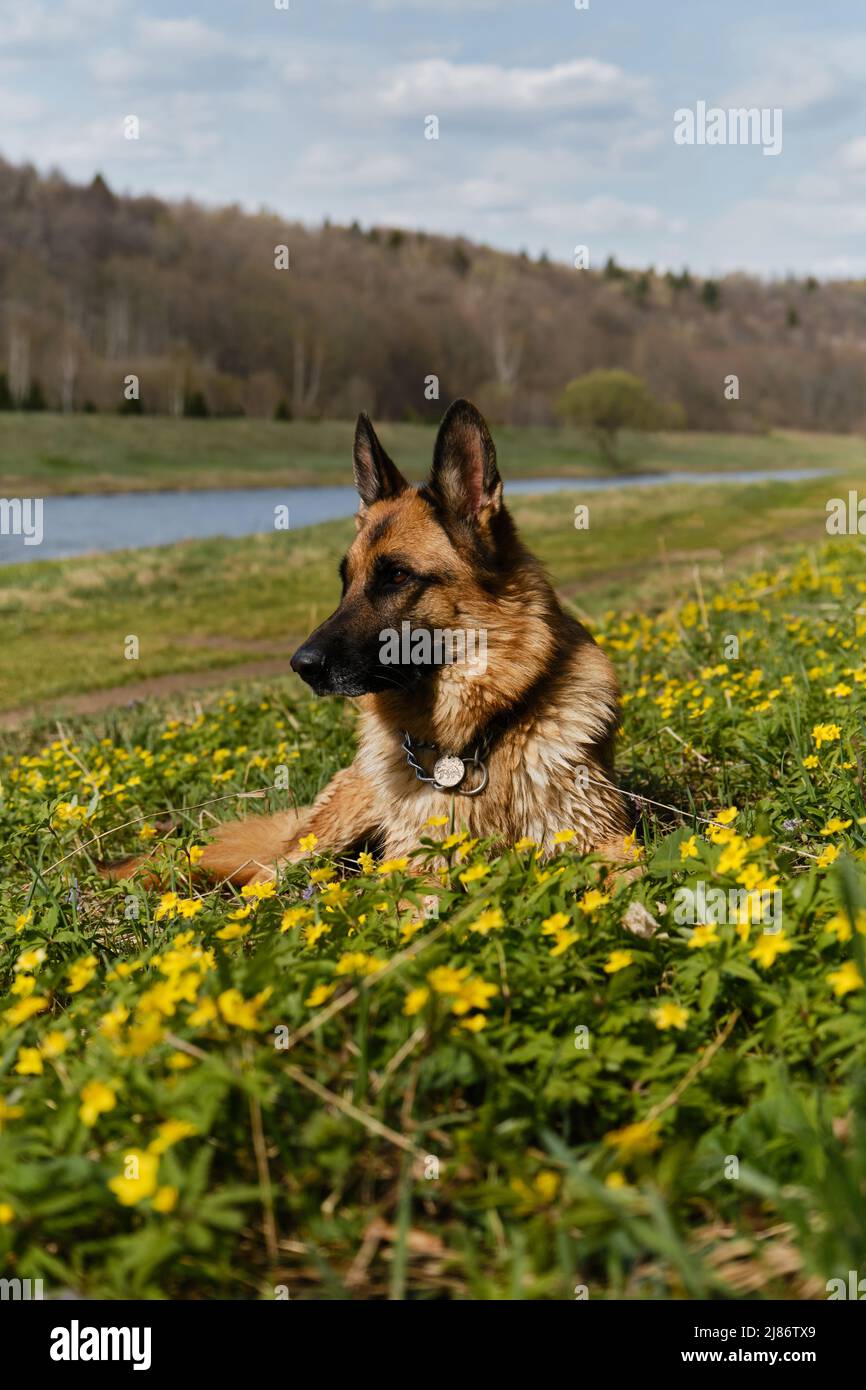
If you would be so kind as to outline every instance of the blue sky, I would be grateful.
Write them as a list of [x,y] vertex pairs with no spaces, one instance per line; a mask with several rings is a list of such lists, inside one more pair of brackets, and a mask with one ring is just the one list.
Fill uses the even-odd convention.
[[[689,266],[705,275],[743,268],[763,274],[865,275],[866,267],[866,13],[862,0],[595,0],[582,12],[569,0],[290,0],[288,12],[259,0],[0,0],[0,154],[87,181],[100,169],[114,189],[261,207],[314,224],[324,217],[458,233],[502,247],[571,260],[574,246],[585,243],[596,266],[611,252],[626,265]],[[678,146],[673,141],[674,111],[697,104],[782,108],[783,146],[778,158],[765,157],[757,145]],[[134,113],[142,125],[137,142],[123,137],[123,118]],[[439,140],[424,139],[424,119],[439,118]]]

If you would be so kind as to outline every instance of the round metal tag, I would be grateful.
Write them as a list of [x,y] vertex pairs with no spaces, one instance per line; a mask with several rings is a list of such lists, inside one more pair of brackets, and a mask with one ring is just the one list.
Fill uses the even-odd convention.
[[462,780],[465,775],[465,766],[463,760],[455,755],[445,755],[437,760],[433,769],[433,776],[435,780],[441,787],[450,788],[457,786]]

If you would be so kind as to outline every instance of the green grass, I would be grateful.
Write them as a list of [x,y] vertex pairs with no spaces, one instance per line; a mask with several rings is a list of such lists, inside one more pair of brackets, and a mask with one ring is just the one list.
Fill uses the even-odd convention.
[[[499,853],[459,837],[448,850],[437,924],[404,904],[419,894],[402,864],[345,878],[317,851],[287,873],[277,896],[254,900],[190,885],[188,849],[206,839],[213,817],[308,800],[351,755],[354,717],[347,702],[300,700],[286,684],[167,711],[151,706],[79,723],[44,745],[22,734],[1,764],[0,834],[5,876],[0,891],[0,1254],[4,1275],[45,1279],[47,1292],[116,1297],[572,1299],[579,1285],[593,1298],[826,1298],[826,1282],[861,1266],[866,1243],[864,753],[864,546],[839,540],[716,584],[654,616],[622,610],[598,625],[627,693],[617,777],[632,792],[683,808],[684,818],[643,805],[644,877],[611,884],[565,845],[552,864],[537,863],[531,846]],[[783,934],[768,935],[746,918],[699,931],[677,919],[677,890],[701,883],[730,890],[745,884],[782,892]],[[102,853],[153,845],[162,809],[173,808],[178,825],[164,847],[167,896],[97,879],[84,842],[133,821],[99,845]],[[662,924],[650,939],[630,935],[622,919],[637,900]],[[615,558],[637,563],[646,518],[635,512]],[[558,555],[565,544],[549,518],[534,538]],[[417,849],[419,865],[453,829],[445,824]],[[690,819],[728,809],[726,831]],[[716,545],[729,544],[716,510],[706,523]],[[724,516],[754,540],[741,507]],[[279,766],[290,770],[289,792],[274,790]]]
[[[0,412],[0,490],[5,496],[253,486],[336,484],[351,482],[352,422],[280,422],[255,419],[209,420]],[[672,433],[623,440],[624,467],[630,471],[717,470],[818,467],[845,469],[860,464],[863,442],[853,436],[814,435],[779,431],[762,436]],[[497,427],[494,432],[504,477],[605,475],[612,470],[582,433],[571,429]],[[380,431],[383,442],[410,479],[420,481],[429,470],[435,432],[433,425],[383,423]]]
[[[13,710],[79,693],[105,690],[172,673],[203,673],[257,661],[288,657],[295,646],[338,602],[337,563],[354,532],[348,521],[237,540],[205,540],[147,550],[0,567],[0,710]],[[695,565],[708,583],[744,557],[771,556],[797,539],[824,540],[827,498],[862,484],[862,468],[843,477],[804,482],[670,487],[581,496],[580,491],[510,500],[525,538],[548,566],[559,589],[583,613],[593,616],[612,606],[658,603],[695,588]],[[589,530],[574,529],[574,506],[581,501],[590,504]],[[126,660],[123,643],[129,634],[139,637],[140,660]]]

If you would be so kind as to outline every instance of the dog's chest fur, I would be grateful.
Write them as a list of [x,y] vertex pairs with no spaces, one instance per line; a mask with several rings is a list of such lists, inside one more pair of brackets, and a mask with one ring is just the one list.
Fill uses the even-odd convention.
[[[429,819],[453,813],[455,827],[467,829],[473,838],[492,838],[503,848],[526,836],[549,851],[557,831],[575,831],[574,847],[586,852],[627,833],[628,818],[621,795],[607,781],[612,767],[612,745],[619,719],[618,690],[608,658],[591,640],[567,655],[546,693],[498,729],[486,762],[490,780],[478,797],[441,792],[419,780],[408,765],[402,745],[403,730],[396,728],[392,709],[386,714],[375,700],[364,709],[357,768],[374,793],[386,857],[401,855],[416,847],[422,835],[430,835]],[[438,701],[437,750],[422,757],[429,773],[438,755],[466,750],[457,711],[472,722],[473,687],[470,683],[445,690]],[[470,766],[466,785],[474,785],[478,778]],[[455,704],[455,717],[448,718],[448,702]],[[411,726],[411,711],[406,712],[410,734],[419,735]]]

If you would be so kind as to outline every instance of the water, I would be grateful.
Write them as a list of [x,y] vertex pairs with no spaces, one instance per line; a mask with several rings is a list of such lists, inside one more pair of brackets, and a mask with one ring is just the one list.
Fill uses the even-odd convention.
[[[183,539],[202,539],[220,536],[237,537],[274,530],[276,509],[288,507],[290,530],[353,515],[357,507],[357,494],[351,486],[252,489],[86,495],[44,498],[41,544],[27,544],[23,535],[0,535],[0,565],[170,544]],[[677,472],[601,478],[544,478],[506,481],[506,495],[567,492],[579,496],[626,487],[649,488],[679,483],[698,486],[716,483],[745,483],[767,481],[796,481],[821,475],[820,468],[687,473]],[[5,530],[10,524],[7,515],[0,511],[0,524]],[[38,521],[38,515],[25,513],[25,523]],[[25,527],[33,535],[31,523]]]

